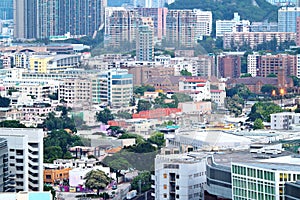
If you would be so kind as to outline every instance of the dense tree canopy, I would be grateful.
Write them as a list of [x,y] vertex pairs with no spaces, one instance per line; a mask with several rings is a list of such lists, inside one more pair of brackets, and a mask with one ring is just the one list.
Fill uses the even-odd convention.
[[150,143],[155,144],[160,148],[161,147],[165,144],[164,134],[160,132],[156,132],[152,134],[148,140]]
[[152,105],[150,102],[151,101],[145,100],[139,100],[138,103],[137,108],[137,112],[149,110],[151,109]]
[[238,12],[241,16],[242,19],[247,19],[251,21],[262,21],[268,19],[271,21],[277,21],[277,13],[278,7],[274,6],[263,0],[258,0],[254,1],[258,4],[253,4],[253,1],[249,0],[224,0],[220,1],[202,0],[201,1],[197,0],[176,0],[173,4],[169,5],[169,9],[200,9],[205,10],[212,11],[213,15],[213,19],[216,20],[220,19],[222,20],[226,19],[228,20],[233,18],[233,13]]
[[54,130],[49,133],[48,132],[48,136],[44,138],[44,162],[51,162],[56,159],[61,158],[71,158],[71,155],[68,149],[69,147],[76,146],[83,146],[83,144],[79,136],[69,134],[64,130]]
[[0,123],[0,127],[13,128],[28,128],[23,124],[19,122],[21,121],[15,120],[6,120],[1,122]]
[[252,106],[251,111],[248,116],[248,121],[254,121],[257,119],[261,119],[261,120],[266,122],[270,122],[270,114],[282,112],[283,110],[280,106],[275,104],[271,102],[260,102],[256,103]]
[[88,172],[84,178],[86,180],[85,183],[85,187],[91,189],[96,189],[97,191],[97,195],[99,195],[100,191],[100,189],[104,189],[109,184],[111,180],[103,171],[99,170],[93,170],[89,172]]
[[139,191],[139,184],[141,184],[141,190],[143,190],[139,192],[144,192],[150,189],[151,187],[151,176],[150,172],[146,171],[145,172],[141,172],[138,176],[135,177],[131,183],[131,187],[134,191],[135,190]]
[[76,126],[73,118],[68,117],[67,112],[67,111],[63,109],[61,117],[57,117],[56,118],[55,113],[49,113],[47,118],[44,120],[43,124],[38,127],[42,128],[41,127],[46,129],[49,131],[60,129],[69,129],[73,132],[77,132]]
[[243,74],[239,77],[244,78],[251,77],[253,76],[249,73],[244,73],[246,74]]
[[183,76],[192,76],[192,73],[187,70],[188,69],[184,69],[180,71],[180,74]]
[[261,87],[261,92],[267,94],[271,95],[274,90],[277,95],[278,93],[278,88],[275,86],[270,84],[266,84]]
[[134,94],[136,94],[142,96],[144,95],[144,92],[154,92],[155,90],[156,89],[152,86],[148,85],[141,85],[143,86],[138,86],[134,87]]
[[255,129],[263,129],[264,127],[264,125],[262,119],[258,118],[256,119],[255,119],[253,127]]
[[251,95],[251,91],[243,84],[238,84],[234,87],[229,89],[226,89],[226,95],[229,97],[233,97],[234,95],[238,95],[240,97],[244,99],[246,99]]
[[105,109],[101,111],[96,113],[97,122],[98,121],[99,121],[105,124],[107,124],[107,122],[114,119],[115,118],[114,116],[108,108],[105,108]]

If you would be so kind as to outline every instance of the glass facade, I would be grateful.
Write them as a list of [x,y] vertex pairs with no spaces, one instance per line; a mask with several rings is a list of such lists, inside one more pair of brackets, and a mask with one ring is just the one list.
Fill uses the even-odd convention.
[[284,183],[289,182],[295,181],[300,179],[300,172],[296,171],[285,171],[276,169],[262,168],[258,167],[234,164],[232,166],[232,199],[235,200],[258,199],[263,200],[281,200],[285,199],[285,190]]
[[13,19],[13,0],[1,0],[0,3],[0,20],[9,20]]

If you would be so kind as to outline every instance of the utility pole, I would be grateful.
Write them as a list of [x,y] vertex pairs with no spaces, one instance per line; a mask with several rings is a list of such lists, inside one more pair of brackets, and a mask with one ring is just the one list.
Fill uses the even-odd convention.
[[139,194],[141,194],[142,190],[141,192],[141,180],[138,181],[139,190]]

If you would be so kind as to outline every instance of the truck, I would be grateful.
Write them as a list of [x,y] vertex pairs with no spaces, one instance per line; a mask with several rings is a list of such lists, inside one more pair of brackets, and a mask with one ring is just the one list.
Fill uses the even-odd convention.
[[126,196],[126,199],[128,200],[132,199],[137,196],[137,190],[133,190],[129,192],[128,192]]

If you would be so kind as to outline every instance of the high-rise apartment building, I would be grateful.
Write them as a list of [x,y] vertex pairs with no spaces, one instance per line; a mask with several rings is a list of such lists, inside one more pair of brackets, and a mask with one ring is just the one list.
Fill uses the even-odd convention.
[[58,9],[59,15],[59,32],[61,35],[69,32],[73,35],[87,35],[92,36],[100,27],[103,22],[104,12],[106,5],[106,0],[59,0],[59,5]]
[[24,39],[32,39],[37,38],[38,26],[39,26],[38,21],[38,2],[35,0],[14,0],[14,5],[13,3],[14,9],[14,36],[15,38]]
[[148,17],[143,17],[139,19],[136,37],[136,60],[139,61],[153,61],[154,57],[154,27],[152,18]]
[[38,29],[38,37],[41,38],[47,38],[50,36],[59,35],[59,14],[58,10],[59,6],[59,0],[38,0],[38,10],[39,14],[38,23],[40,25]]
[[295,41],[297,46],[300,46],[300,17],[297,17],[296,24],[296,40]]
[[42,129],[33,129],[29,128],[25,129],[19,128],[0,128],[0,137],[6,138],[7,142],[9,157],[9,175],[15,177],[15,188],[16,192],[21,191],[43,191],[43,140],[44,134]]
[[104,43],[106,47],[110,46],[111,47],[117,47],[121,48],[129,45],[134,42],[136,37],[137,17],[137,10],[127,9],[123,7],[107,7],[105,10],[105,28]]
[[252,78],[253,77],[257,76],[257,73],[259,69],[260,61],[261,56],[257,53],[255,54],[249,54],[247,57],[247,73],[251,74]]
[[202,39],[202,36],[206,35],[210,35],[212,26],[212,15],[210,11],[203,11],[195,9],[193,10],[169,10],[167,16],[166,22],[167,26],[166,45],[170,45],[174,47],[180,46],[187,47],[193,47],[196,43],[198,39]]
[[154,36],[157,40],[161,40],[166,34],[166,19],[168,11],[168,9],[166,8],[136,8],[137,11],[139,16],[142,17],[151,17],[153,21],[154,25]]
[[106,0],[14,0],[14,9],[15,31],[15,37],[23,39],[48,38],[50,36],[63,35],[68,32],[72,35],[86,35],[93,36],[97,30],[99,30],[103,22],[104,8],[106,5]]
[[272,22],[265,21],[261,22],[252,22],[250,26],[250,31],[253,32],[277,32],[278,30],[278,23],[276,22]]
[[0,20],[6,20],[13,19],[13,0],[1,0],[0,3]]
[[241,74],[241,56],[235,55],[227,55],[223,56],[223,55],[218,57],[218,62],[219,72],[222,78],[239,78]]
[[297,17],[299,17],[300,15],[300,7],[283,7],[278,10],[278,31],[281,32],[296,32],[296,25]]
[[9,176],[8,159],[8,151],[7,140],[3,138],[0,138],[0,175],[1,173],[0,180],[0,192],[3,192],[14,191],[13,184],[14,183],[9,180]]
[[296,33],[292,32],[232,32],[230,33],[224,33],[223,36],[223,47],[226,49],[230,49],[235,47],[238,48],[242,47],[245,43],[249,45],[251,48],[255,48],[258,44],[262,44],[262,43],[274,40],[274,37],[276,40],[278,45],[279,45],[284,42],[289,41],[295,41],[296,37]]
[[297,74],[297,56],[295,55],[281,54],[277,54],[279,55],[265,55],[261,56],[260,67],[258,74],[259,76],[266,77],[270,74],[274,74],[278,75],[279,70],[282,69],[283,69],[285,74],[288,76],[294,75],[295,77]]
[[204,11],[195,9],[194,12],[196,13],[197,23],[197,28],[196,32],[198,33],[197,39],[202,39],[202,36],[210,36],[212,32],[212,12],[210,11]]
[[239,15],[238,13],[234,13],[234,18],[231,20],[216,20],[216,35],[217,37],[221,37],[225,34],[223,33],[240,32],[249,32],[250,30],[250,21],[248,20],[241,20]]

